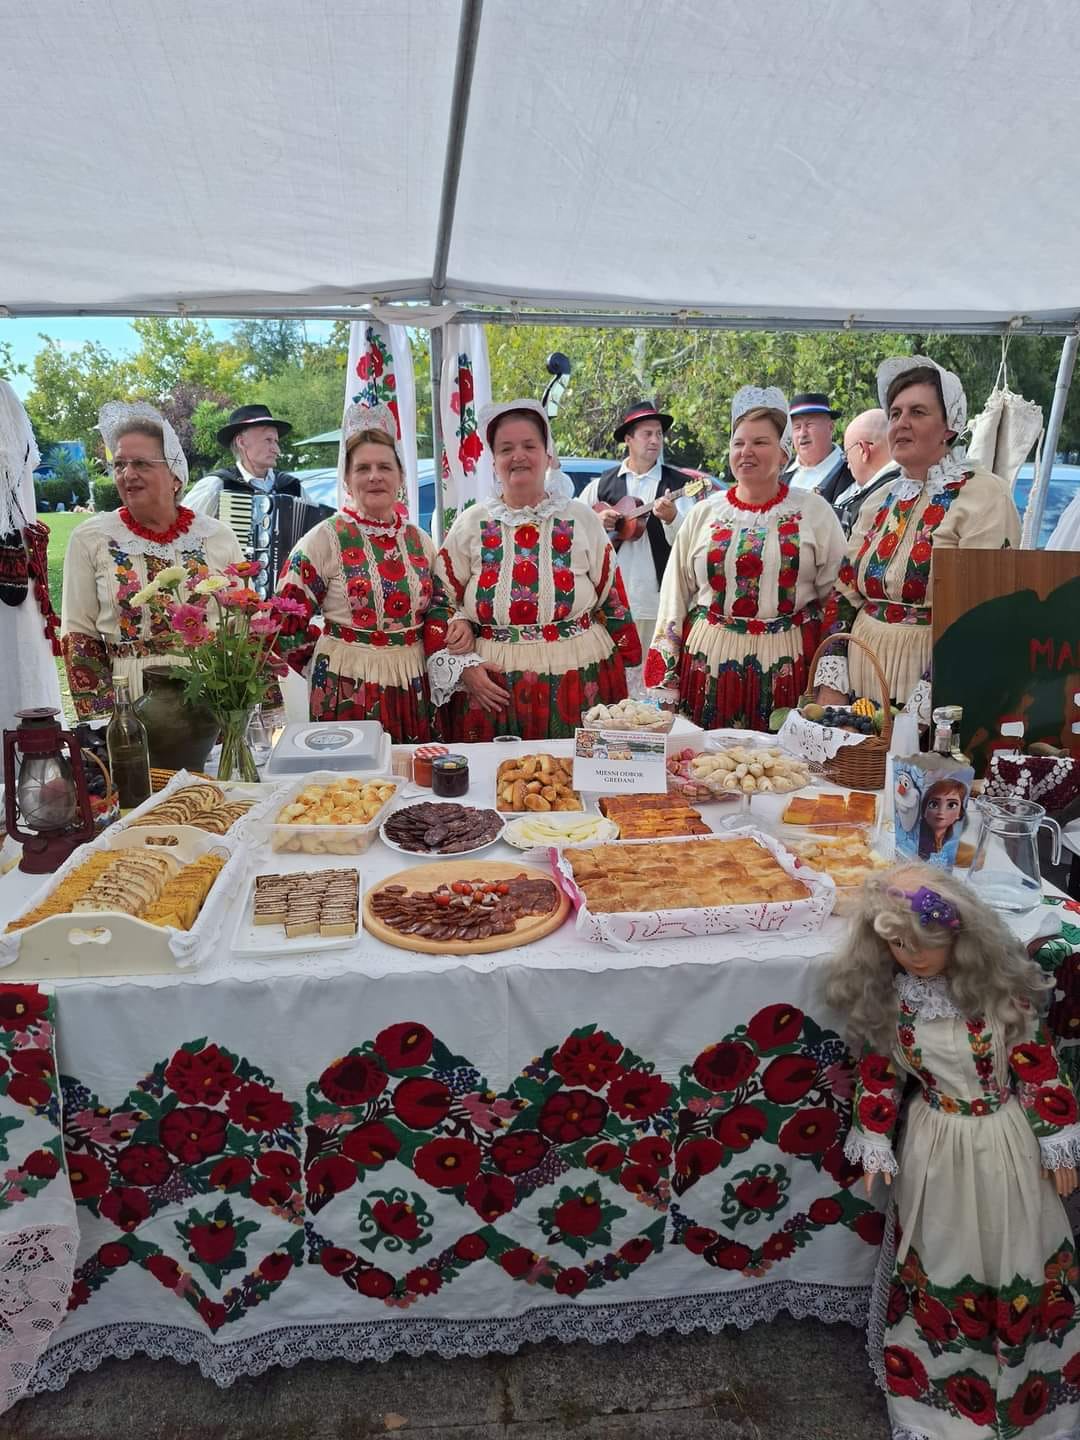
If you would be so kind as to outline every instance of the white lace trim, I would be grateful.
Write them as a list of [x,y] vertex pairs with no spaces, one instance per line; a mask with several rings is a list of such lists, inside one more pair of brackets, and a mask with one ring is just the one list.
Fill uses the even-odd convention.
[[568,497],[557,495],[545,494],[545,498],[535,506],[523,507],[519,509],[512,508],[500,497],[492,497],[484,502],[485,507],[493,519],[513,525],[540,521],[560,513],[567,507]]
[[904,1004],[914,1010],[918,1018],[925,1020],[963,1018],[962,1014],[953,1001],[944,976],[925,978],[902,973],[895,977],[894,983],[898,999]]
[[202,1375],[225,1388],[241,1377],[259,1375],[275,1365],[290,1368],[305,1360],[387,1361],[400,1352],[415,1357],[432,1352],[444,1358],[514,1353],[524,1344],[547,1340],[625,1343],[645,1334],[656,1336],[673,1327],[684,1336],[701,1327],[714,1334],[731,1324],[743,1329],[773,1320],[784,1310],[794,1318],[864,1326],[870,1293],[867,1287],[819,1286],[780,1281],[730,1293],[589,1306],[553,1305],[538,1307],[515,1319],[399,1319],[359,1323],[294,1326],[273,1330],[236,1342],[215,1341],[204,1332],[180,1327],[127,1323],[100,1327],[52,1345],[37,1366],[30,1383],[29,1394],[61,1390],[75,1372],[93,1370],[108,1358],[130,1359],[137,1353],[197,1365]]
[[402,517],[396,513],[391,520],[381,522],[366,516],[354,507],[344,504],[339,512],[346,520],[358,525],[364,530],[373,534],[390,535],[396,536],[403,530],[405,523]]
[[43,1350],[65,1317],[72,1284],[79,1235],[74,1226],[46,1225],[13,1232],[0,1238],[0,1330],[5,1338],[0,1351],[0,1413],[6,1411],[24,1395]]
[[869,1365],[878,1386],[883,1392],[887,1391],[884,1360],[885,1333],[887,1326],[888,1301],[897,1254],[895,1201],[890,1200],[886,1216],[884,1233],[871,1288],[867,1326],[867,1349]]
[[846,694],[849,690],[849,679],[847,656],[839,655],[821,657],[816,668],[815,678],[817,685],[825,685]]
[[167,545],[135,535],[121,520],[117,512],[111,512],[106,516],[101,516],[102,528],[107,538],[113,541],[128,554],[150,556],[168,561],[176,559],[178,555],[202,550],[205,541],[222,528],[221,523],[209,516],[197,513],[188,531]]
[[931,466],[924,481],[917,480],[907,475],[902,468],[900,474],[889,487],[888,496],[890,500],[906,500],[915,498],[928,488],[961,481],[973,468],[969,461],[962,461],[954,454],[949,454],[936,464]]
[[1051,1170],[1065,1169],[1080,1166],[1080,1124],[1073,1124],[1048,1137],[1039,1139],[1040,1152],[1042,1165]]
[[436,708],[446,703],[459,687],[463,673],[468,668],[483,664],[483,658],[475,652],[462,655],[452,655],[443,649],[428,656],[426,662],[432,703]]
[[864,1171],[869,1174],[884,1173],[897,1175],[899,1167],[892,1148],[887,1142],[875,1140],[853,1129],[849,1133],[845,1142],[844,1151],[846,1158],[854,1164],[861,1164]]

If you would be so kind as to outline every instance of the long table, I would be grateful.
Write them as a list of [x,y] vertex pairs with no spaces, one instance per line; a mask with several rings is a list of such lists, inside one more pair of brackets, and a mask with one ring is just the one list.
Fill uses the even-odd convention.
[[[547,1337],[600,1340],[767,1320],[779,1312],[860,1323],[883,1224],[841,1153],[853,1094],[851,1060],[820,990],[823,961],[843,932],[835,919],[809,939],[682,939],[623,954],[580,940],[571,923],[535,945],[488,956],[426,957],[382,945],[365,932],[337,956],[242,961],[228,954],[228,933],[194,973],[0,988],[0,1126],[12,1165],[0,1193],[0,1272],[39,1294],[17,1314],[0,1286],[0,1318],[14,1334],[0,1354],[0,1398],[62,1386],[74,1371],[138,1352],[192,1362],[219,1383],[306,1358],[384,1358],[397,1351],[476,1355]],[[377,843],[363,859],[367,883],[410,864]],[[484,804],[494,764],[485,747],[473,747],[474,801]],[[27,877],[0,880],[0,921],[20,910]],[[1045,950],[1065,975],[1078,929]],[[477,858],[523,858],[503,844]],[[69,1304],[36,1365],[33,1352]],[[1075,1003],[1062,991],[1062,1030]]]

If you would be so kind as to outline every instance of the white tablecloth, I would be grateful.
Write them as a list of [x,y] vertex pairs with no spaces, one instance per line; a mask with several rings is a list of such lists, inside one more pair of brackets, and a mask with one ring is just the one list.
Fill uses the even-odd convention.
[[[852,1095],[849,1058],[820,992],[821,962],[842,931],[833,921],[809,941],[689,939],[624,955],[579,941],[571,925],[531,947],[467,959],[420,956],[381,945],[366,934],[334,957],[237,961],[224,937],[197,971],[163,978],[56,982],[55,1023],[69,1177],[77,1200],[80,1237],[70,1311],[39,1364],[30,1389],[59,1388],[73,1370],[139,1351],[191,1361],[220,1382],[307,1357],[506,1351],[544,1336],[598,1340],[767,1319],[779,1311],[856,1322],[863,1316],[882,1223],[840,1155]],[[496,759],[486,747],[463,747],[471,756],[474,802],[491,803]],[[364,859],[365,881],[409,863],[377,842]],[[0,919],[22,907],[27,877],[0,880]],[[502,845],[485,855],[521,858]]]

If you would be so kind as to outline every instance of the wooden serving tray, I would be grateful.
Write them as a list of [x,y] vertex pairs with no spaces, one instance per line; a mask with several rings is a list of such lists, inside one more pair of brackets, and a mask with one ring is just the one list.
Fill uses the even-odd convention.
[[[522,946],[539,939],[560,927],[570,911],[570,902],[550,874],[530,866],[512,862],[471,860],[467,856],[457,860],[442,860],[405,869],[382,880],[365,893],[363,904],[363,923],[366,930],[376,938],[392,946],[421,953],[461,955],[489,953]],[[389,885],[405,885],[409,890],[432,889],[458,880],[475,881],[507,880],[525,874],[529,879],[548,879],[555,887],[558,899],[557,907],[546,916],[529,916],[519,919],[512,933],[475,941],[449,941],[402,933],[383,924],[371,911],[372,896]]]

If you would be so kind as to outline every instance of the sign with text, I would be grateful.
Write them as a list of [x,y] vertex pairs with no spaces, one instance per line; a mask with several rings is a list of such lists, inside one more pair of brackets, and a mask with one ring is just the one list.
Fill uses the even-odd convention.
[[575,730],[575,748],[573,764],[573,786],[578,792],[627,793],[667,793],[666,735],[648,731],[579,728]]

